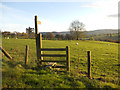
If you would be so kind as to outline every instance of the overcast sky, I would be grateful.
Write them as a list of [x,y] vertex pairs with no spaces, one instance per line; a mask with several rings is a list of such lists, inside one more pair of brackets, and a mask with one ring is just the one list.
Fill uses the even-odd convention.
[[18,0],[16,3],[16,0],[6,0],[0,2],[0,30],[5,31],[9,31],[13,32],[15,31],[19,32],[23,32],[27,31],[25,29],[30,26],[30,27],[34,28],[34,16],[36,15],[38,16],[38,20],[42,22],[41,23],[39,26],[39,32],[46,32],[59,31],[57,32],[64,31],[68,31],[69,26],[72,21],[77,20],[84,23],[87,31],[99,29],[117,29],[118,27],[118,1],[120,0],[70,0],[65,2],[62,0],[44,0],[44,2],[41,0],[29,0],[29,3],[28,0]]

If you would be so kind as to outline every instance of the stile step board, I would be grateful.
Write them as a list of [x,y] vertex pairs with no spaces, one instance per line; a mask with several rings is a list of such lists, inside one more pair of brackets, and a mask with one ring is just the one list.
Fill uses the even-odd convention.
[[52,66],[52,68],[67,68],[67,66]]
[[59,61],[57,60],[41,60],[41,62],[67,62],[64,60]]
[[40,56],[45,57],[66,57],[66,55],[64,54],[43,54]]

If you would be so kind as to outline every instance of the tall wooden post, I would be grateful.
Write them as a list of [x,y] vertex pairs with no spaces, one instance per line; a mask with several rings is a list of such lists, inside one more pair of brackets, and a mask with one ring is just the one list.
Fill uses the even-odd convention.
[[67,45],[66,48],[66,58],[67,62],[66,60],[67,66],[67,71],[70,71],[70,49]]
[[36,52],[37,56],[37,60],[38,62],[40,58],[39,54],[40,56],[40,51],[39,53],[40,49],[39,51],[40,47],[40,39],[39,41],[40,36],[38,32],[38,25],[37,20],[37,16],[35,16],[35,31],[36,43]]
[[28,53],[29,47],[30,46],[26,45],[25,54],[25,68],[28,63]]
[[42,51],[41,52],[42,44],[42,34],[38,33],[38,23],[37,16],[35,16],[35,30],[36,42],[36,47],[37,59],[40,63],[40,64],[42,63],[38,60],[43,60],[43,57],[41,57]]
[[87,52],[88,58],[88,78],[91,79],[91,51],[89,51]]

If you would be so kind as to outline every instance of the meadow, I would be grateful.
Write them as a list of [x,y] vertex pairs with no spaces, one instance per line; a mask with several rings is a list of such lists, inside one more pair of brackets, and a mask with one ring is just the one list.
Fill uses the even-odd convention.
[[[120,65],[118,62],[118,43],[114,43],[99,41],[94,41],[68,40],[43,40],[43,48],[64,48],[67,46],[71,47],[70,48],[70,61],[71,59],[70,66],[71,66],[70,71],[70,72],[63,73],[65,72],[56,72],[54,69],[50,68],[42,67],[44,66],[37,67],[36,62],[36,48],[35,39],[2,39],[2,46],[13,58],[14,59],[10,60],[4,55],[2,55],[2,87],[5,88],[117,88],[119,87],[119,83],[118,72],[120,72],[118,68]],[[91,71],[92,79],[87,78],[87,51],[91,51]],[[28,64],[26,70],[24,65],[25,59],[25,45],[29,45],[29,58]],[[62,53],[60,52],[51,52],[47,51],[49,52],[42,52],[45,53]],[[49,58],[54,60],[56,58]],[[63,58],[59,58],[57,59],[61,59]],[[75,44],[78,43],[78,45]]]

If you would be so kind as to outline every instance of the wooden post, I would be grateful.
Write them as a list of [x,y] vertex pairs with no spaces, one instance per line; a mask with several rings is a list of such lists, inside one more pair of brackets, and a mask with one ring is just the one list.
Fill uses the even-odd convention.
[[39,51],[40,47],[39,48],[40,44],[40,39],[39,41],[40,35],[38,33],[38,29],[37,16],[35,16],[35,31],[36,43],[36,51],[37,57],[37,61],[39,61],[40,57],[40,51],[39,53],[40,49]]
[[70,51],[69,49],[70,49],[67,45],[66,47],[66,58],[67,62],[66,60],[67,66],[67,71],[70,71],[70,53],[69,55]]
[[37,20],[37,16],[35,16],[35,33],[36,35],[39,34],[38,31],[38,25]]
[[[39,50],[40,56],[40,58],[39,56],[40,60],[43,60],[43,57],[41,57],[41,54],[43,54],[41,50],[42,48],[42,34],[39,34],[40,37],[39,38],[40,43],[39,44],[39,48],[40,52]],[[39,63],[42,64],[42,62]]]
[[40,38],[39,40],[40,36],[39,34],[36,34],[36,49],[37,59],[39,62],[40,56]]
[[87,52],[88,58],[88,78],[91,79],[91,51],[89,51]]
[[0,49],[4,54],[6,57],[12,60],[12,58],[7,51],[5,51],[1,46]]
[[26,45],[25,54],[25,67],[28,63],[28,53],[29,47],[30,46]]

